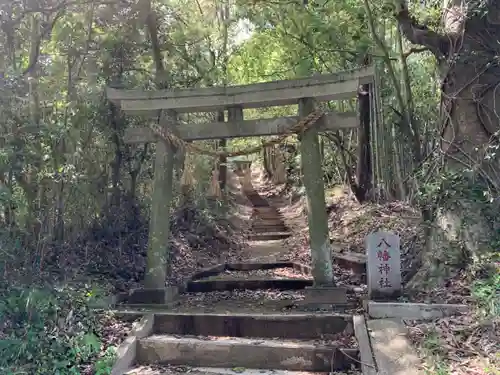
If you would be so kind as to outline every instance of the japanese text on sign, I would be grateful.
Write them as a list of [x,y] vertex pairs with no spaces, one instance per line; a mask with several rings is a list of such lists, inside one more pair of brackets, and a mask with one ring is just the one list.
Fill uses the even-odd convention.
[[390,282],[387,277],[391,268],[387,262],[392,258],[389,251],[391,248],[390,244],[386,240],[385,238],[382,238],[377,247],[378,249],[377,253],[377,257],[381,263],[378,268],[379,268],[380,277],[379,282],[379,286],[382,288],[391,288],[392,286]]
[[393,293],[401,288],[400,242],[399,236],[389,232],[376,232],[368,235],[366,240],[367,248],[367,270],[369,294],[375,291],[381,293]]

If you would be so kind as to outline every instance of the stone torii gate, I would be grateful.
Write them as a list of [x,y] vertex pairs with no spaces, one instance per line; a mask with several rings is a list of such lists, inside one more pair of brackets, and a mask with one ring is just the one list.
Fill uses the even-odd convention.
[[[361,84],[374,83],[374,68],[369,66],[349,71],[306,78],[227,87],[162,90],[154,91],[107,89],[107,98],[128,113],[155,116],[161,111],[160,126],[184,141],[272,135],[286,133],[302,119],[315,111],[315,102],[355,98]],[[310,242],[314,281],[316,285],[332,284],[332,268],[326,210],[321,157],[318,136],[318,131],[358,127],[357,112],[345,113],[325,113],[314,126],[300,134],[300,147],[304,185],[306,189]],[[156,153],[147,265],[146,288],[164,288],[170,267],[168,243],[170,231],[169,225],[172,197],[174,158],[175,147],[169,142],[158,138],[152,128],[128,128],[123,139],[128,143],[156,142]],[[243,120],[243,109],[287,105],[299,103],[298,116],[251,120]],[[178,125],[177,114],[192,112],[212,112],[228,110],[228,122]]]

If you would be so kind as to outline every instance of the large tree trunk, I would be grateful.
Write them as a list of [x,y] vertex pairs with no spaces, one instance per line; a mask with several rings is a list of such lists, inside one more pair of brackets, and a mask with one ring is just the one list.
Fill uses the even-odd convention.
[[488,156],[493,150],[489,147],[498,144],[495,132],[499,130],[499,118],[495,110],[500,104],[496,99],[500,98],[498,87],[500,72],[498,61],[500,32],[500,0],[488,0],[484,2],[476,2],[474,10],[462,0],[444,0],[443,13],[443,33],[439,34],[418,23],[409,13],[403,0],[396,15],[401,29],[410,42],[428,47],[437,59],[442,79],[441,126],[441,149],[445,156],[447,170],[456,173],[457,179],[444,185],[453,198],[442,198],[433,218],[433,225],[429,233],[428,249],[424,257],[425,263],[415,280],[419,281],[432,276],[442,276],[443,265],[458,265],[478,259],[479,254],[490,250],[495,228],[492,219],[488,214],[492,207],[482,195],[483,191],[492,191],[498,197],[500,182],[500,171],[498,158]]

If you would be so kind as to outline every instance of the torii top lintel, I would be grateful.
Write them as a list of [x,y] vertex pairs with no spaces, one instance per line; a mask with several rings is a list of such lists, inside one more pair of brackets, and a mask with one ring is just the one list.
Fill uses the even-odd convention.
[[123,111],[138,112],[160,110],[174,110],[178,112],[211,112],[237,106],[245,108],[252,108],[296,104],[299,99],[307,97],[322,101],[354,98],[361,84],[374,83],[374,66],[366,66],[357,69],[331,74],[317,75],[306,78],[275,81],[255,84],[221,87],[177,89],[149,91],[139,90],[121,90],[109,87],[107,89],[107,96],[109,100],[119,105]]

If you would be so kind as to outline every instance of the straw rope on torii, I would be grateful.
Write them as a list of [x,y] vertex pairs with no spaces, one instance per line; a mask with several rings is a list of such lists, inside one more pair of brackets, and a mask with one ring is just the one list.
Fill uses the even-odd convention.
[[165,141],[169,142],[178,149],[209,156],[216,157],[231,157],[248,155],[259,152],[263,149],[270,146],[281,143],[289,137],[293,135],[302,133],[312,127],[325,113],[323,110],[317,109],[302,119],[293,126],[285,133],[265,142],[258,146],[253,146],[242,150],[234,151],[216,151],[197,146],[191,143],[185,141],[171,132],[170,130],[162,127],[155,123],[149,125],[156,136]]

